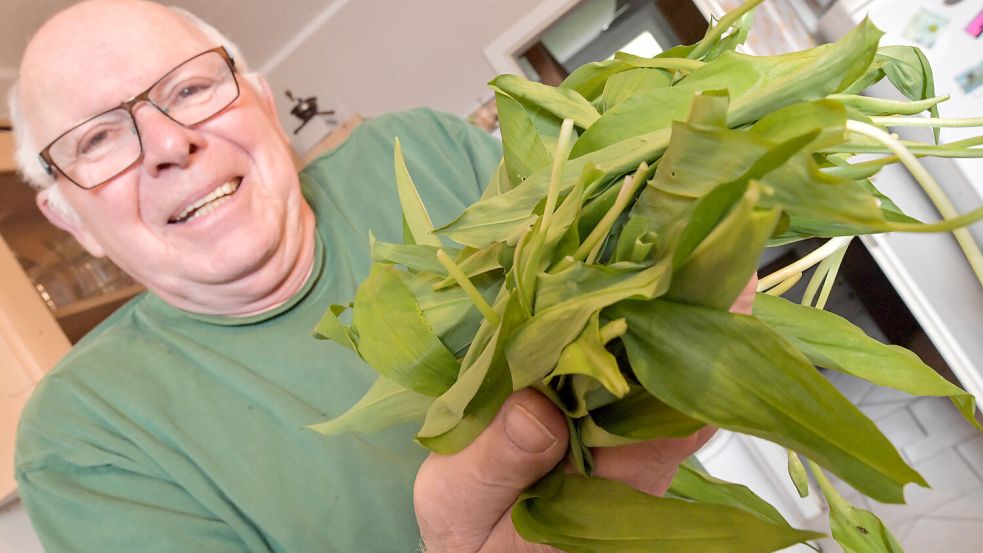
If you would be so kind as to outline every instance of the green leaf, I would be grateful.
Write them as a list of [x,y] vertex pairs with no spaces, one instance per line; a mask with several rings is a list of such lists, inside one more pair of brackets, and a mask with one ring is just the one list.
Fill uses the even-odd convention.
[[[435,276],[415,275],[397,273],[416,299],[426,323],[434,333],[455,356],[467,349],[484,318],[464,290],[457,286],[441,288],[434,287],[439,278]],[[486,275],[472,278],[472,282],[486,301],[492,301],[500,283],[499,279]]]
[[397,273],[398,271],[390,266],[374,264],[369,275],[356,292],[353,315],[353,326],[359,332],[358,351],[362,358],[381,374],[414,391],[429,396],[439,396],[453,384],[459,369],[459,362],[433,332],[426,322],[416,299]]
[[975,418],[976,406],[973,396],[947,380],[921,361],[915,354],[899,346],[887,345],[870,338],[862,330],[838,315],[819,309],[799,305],[779,297],[757,294],[754,306],[754,315],[792,343],[817,366],[846,373],[881,386],[890,387],[913,395],[949,397],[964,418],[979,429],[983,428]]
[[[561,88],[572,90],[577,92],[588,101],[593,102],[601,96],[607,86],[607,82],[615,78],[620,73],[641,68],[647,69],[692,70],[703,64],[687,59],[680,59],[676,56],[666,56],[662,55],[649,59],[626,56],[619,52],[615,59],[584,64],[576,69],[560,84]],[[667,51],[662,54],[672,54],[673,52]]]
[[507,94],[500,92],[496,94],[499,123],[502,130],[503,142],[503,162],[510,185],[510,189],[488,199],[500,198],[519,185],[530,175],[538,170],[549,167],[552,157],[537,130],[533,121],[519,102]]
[[383,377],[379,377],[372,386],[360,400],[343,414],[332,420],[306,427],[325,435],[336,435],[348,432],[363,433],[372,433],[401,423],[422,421],[434,398],[417,393]]
[[669,492],[679,497],[704,503],[729,506],[737,508],[756,516],[761,519],[779,526],[791,527],[778,510],[757,495],[746,486],[729,482],[716,478],[697,468],[692,462],[688,461],[680,465],[677,473],[670,485]]
[[883,33],[874,26],[869,19],[865,20],[837,42],[819,46],[810,50],[778,56],[784,60],[770,72],[766,81],[757,84],[752,92],[735,99],[729,119],[732,126],[754,121],[777,109],[800,102],[820,99],[832,93],[841,92],[865,73],[876,55],[878,43]]
[[[486,248],[480,249],[466,248],[461,251],[455,261],[467,277],[471,278],[503,268],[500,258],[504,248],[504,243],[496,243]],[[449,276],[436,284],[434,288],[442,288],[456,284],[456,280]],[[438,274],[444,273],[446,269],[442,266],[440,271],[430,271]]]
[[787,526],[770,522],[732,506],[709,504],[652,496],[615,481],[577,475],[565,475],[560,471],[555,471],[522,494],[512,510],[512,520],[517,531],[527,541],[547,544],[572,553],[611,552],[686,553],[766,553],[822,536],[813,532],[796,530]]
[[[878,49],[877,58],[883,62],[882,69],[892,84],[909,99],[918,101],[935,97],[934,79],[932,70],[928,60],[919,48],[910,46],[888,46]],[[932,116],[938,118],[939,114],[937,106],[933,106],[928,110]],[[934,132],[935,142],[938,144],[940,129],[935,127]]]
[[[478,248],[484,247],[492,243],[510,239],[532,224],[534,219],[533,210],[545,197],[550,179],[550,168],[544,167],[533,174],[520,185],[504,194],[473,204],[463,214],[438,231],[459,243]],[[560,193],[565,193],[582,177],[585,167],[592,165],[604,175],[601,180],[608,181],[618,176],[634,170],[644,161],[651,162],[661,156],[668,144],[670,132],[664,129],[629,139],[594,153],[569,160],[563,164]]]
[[523,318],[515,295],[500,296],[495,309],[502,311],[501,322],[485,344],[475,339],[479,347],[474,354],[470,351],[465,360],[464,370],[453,386],[431,404],[425,421],[416,438],[420,444],[438,453],[445,454],[456,453],[472,442],[497,414],[502,404],[512,391],[513,387],[501,342]]
[[687,122],[693,125],[723,127],[727,127],[727,114],[730,103],[730,96],[726,89],[720,90],[705,90],[697,93],[694,97]]
[[568,462],[576,469],[578,473],[585,476],[589,476],[593,471],[594,465],[592,453],[587,445],[583,443],[577,430],[573,420],[569,417],[565,417],[568,427],[568,432],[570,444],[567,453]]
[[592,315],[604,307],[629,298],[639,299],[656,297],[664,292],[668,285],[669,258],[642,270],[603,266],[588,266],[578,263],[568,269],[555,274],[541,277],[536,299],[537,311],[533,317],[518,327],[508,342],[506,352],[516,389],[528,386],[540,380],[552,370],[564,348],[579,336]]
[[[673,274],[672,282],[665,296],[667,299],[724,310],[729,309],[753,275],[757,267],[757,261],[779,220],[780,213],[779,209],[755,210],[760,193],[756,184],[752,184],[724,217],[679,264]],[[701,200],[689,223],[696,221],[696,215],[702,213],[699,208],[707,203]],[[712,192],[704,200],[714,197]],[[718,214],[714,213],[710,216],[715,218]]]
[[858,184],[868,190],[878,201],[885,220],[891,222],[919,223],[919,221],[905,214],[890,198],[879,191],[868,178],[857,180]]
[[623,60],[613,59],[604,61],[588,63],[579,67],[566,77],[560,85],[561,88],[575,91],[588,101],[592,101],[602,94],[608,80],[618,73],[634,69],[635,65]]
[[639,92],[668,87],[672,79],[671,74],[661,69],[639,67],[620,72],[611,76],[606,82],[602,96],[601,111],[607,111]]
[[581,420],[580,431],[582,439],[588,446],[609,447],[658,438],[686,437],[701,429],[705,424],[672,408],[646,391],[637,389],[633,393],[617,401],[591,410],[588,417]]
[[586,416],[591,398],[604,388],[597,380],[586,375],[576,374],[560,375],[553,379],[545,378],[543,386],[537,386],[536,389],[552,391],[554,395],[546,394],[569,418],[578,418]]
[[436,260],[436,252],[439,248],[431,245],[409,244],[395,244],[384,242],[379,242],[370,237],[371,251],[372,260],[381,263],[389,263],[402,265],[409,269],[419,272],[427,272],[439,275],[446,272],[442,265]]
[[867,495],[886,504],[903,501],[903,486],[910,481],[926,486],[924,479],[906,464],[876,426],[822,377],[805,357],[763,323],[753,317],[659,300],[647,302],[623,302],[606,310],[606,317],[625,317],[630,325],[624,341],[632,368],[639,382],[656,397],[683,413],[713,425],[764,438],[809,456]]
[[600,116],[595,108],[577,92],[569,89],[552,87],[513,75],[505,74],[497,77],[489,83],[493,88],[499,90],[513,98],[520,100],[527,105],[535,105],[549,112],[561,120],[566,119],[572,119],[577,127],[585,129],[592,125]]
[[842,104],[827,100],[819,100],[794,104],[776,111],[760,119],[748,130],[752,133],[765,138],[774,143],[785,143],[792,140],[814,134],[813,139],[800,147],[813,151],[817,149],[832,147],[845,142],[848,136],[846,125],[848,114]]
[[357,351],[349,329],[341,323],[338,317],[347,309],[347,306],[339,305],[331,305],[317,324],[313,333],[316,338],[323,339],[332,340],[354,351]]
[[395,150],[394,159],[396,183],[405,224],[409,231],[415,244],[435,246],[440,247],[441,243],[438,237],[432,234],[433,225],[415,185],[410,176],[404,160],[400,142],[398,137],[395,141]]
[[763,119],[748,132],[734,131],[723,128],[678,123],[674,125],[672,141],[659,166],[656,178],[640,197],[633,214],[651,218],[660,234],[662,225],[673,220],[686,210],[686,198],[696,199],[723,183],[754,179],[759,179],[765,192],[759,200],[762,208],[780,207],[794,217],[809,217],[848,223],[870,229],[884,222],[876,197],[863,185],[829,175],[821,171],[813,157],[813,149],[842,140],[846,118],[842,107],[830,102],[813,102],[784,108]]
[[684,118],[692,103],[695,91],[688,87],[675,86],[668,88],[660,88],[643,91],[625,99],[604,113],[598,121],[581,135],[571,152],[571,158],[575,159],[607,148],[639,135],[661,129],[669,129],[673,120]]
[[884,525],[872,512],[850,506],[830,510],[830,521],[833,537],[843,549],[845,553],[906,553],[890,532]]
[[715,23],[711,17],[711,23],[702,39],[690,48],[685,48],[687,57],[696,59],[708,57],[707,53],[719,48],[724,41],[724,35],[730,31],[734,34],[740,35],[746,32],[746,28],[750,23],[753,11],[763,0],[748,0],[724,15]]
[[602,329],[599,322],[599,313],[593,313],[579,336],[562,350],[554,370],[543,380],[547,385],[551,380],[564,375],[585,375],[603,385],[610,393],[619,398],[625,396],[629,390],[629,385],[619,368],[616,358],[605,348],[605,344],[624,333],[628,329],[623,321],[611,321]]
[[[788,159],[784,165],[761,178],[764,194],[760,200],[761,207],[780,207],[792,213],[792,229],[787,232],[788,236],[808,235],[811,231],[821,236],[832,235],[869,233],[883,226],[885,220],[893,220],[895,216],[878,207],[879,193],[872,187],[863,182],[851,182],[823,175],[807,153],[803,152]],[[714,170],[701,169],[695,158],[681,161],[668,155],[660,165],[661,175],[676,173],[673,179],[694,189],[687,190],[660,176],[644,190],[631,215],[646,217],[665,240],[671,237],[667,227],[684,216],[699,196],[696,192],[716,181],[726,181],[730,174],[714,175]],[[762,164],[781,158],[788,149],[796,146],[797,138],[776,146],[757,161]],[[728,167],[726,160],[719,163],[705,163],[703,167],[713,167],[720,171],[735,172],[746,167],[746,161],[737,167]],[[744,180],[759,170],[754,166],[733,182]],[[717,152],[728,151],[718,146]],[[735,142],[734,146],[740,149],[740,142]],[[708,142],[703,145],[710,147],[712,143]]]
[[505,164],[504,157],[500,162],[496,170],[484,188],[481,199],[485,199],[505,193],[513,187],[509,178]]
[[550,218],[549,228],[542,229],[543,218],[536,222],[532,229],[523,235],[516,247],[512,274],[515,280],[515,292],[526,313],[531,314],[533,310],[533,303],[539,274],[547,268],[555,257],[554,251],[578,220],[585,190],[588,185],[601,176],[591,165],[586,165],[581,178],[577,181]]
[[729,183],[720,185],[705,195],[696,202],[681,233],[673,253],[673,270],[677,269],[682,266],[698,247],[747,195],[749,182],[739,180]]
[[654,244],[656,235],[648,230],[653,222],[643,216],[631,216],[620,232],[613,261],[614,263],[627,261],[628,262],[639,263],[643,262]]
[[804,466],[796,453],[791,450],[787,450],[788,456],[788,471],[791,479],[800,497],[804,498],[809,495],[809,491],[808,477]]
[[752,11],[745,14],[732,25],[732,31],[712,45],[707,52],[701,59],[706,62],[712,61],[717,58],[724,52],[731,51],[735,51],[738,46],[743,45],[746,41],[753,24],[754,18],[754,12]]
[[683,120],[689,110],[696,92],[726,89],[733,100],[728,118],[729,125],[733,127],[754,121],[780,108],[801,102],[821,99],[829,94],[840,91],[858,78],[866,69],[874,58],[878,41],[882,33],[866,21],[836,43],[817,47],[807,51],[779,56],[748,56],[725,51],[717,60],[698,69],[672,87],[639,93],[606,112],[580,137],[570,156],[574,158],[642,133],[669,127],[673,121]]
[[847,107],[855,109],[867,116],[914,115],[930,109],[942,102],[948,100],[949,96],[941,96],[915,101],[899,101],[867,96],[839,94],[828,97],[829,100],[833,100]]
[[904,553],[904,551],[881,521],[871,512],[854,507],[837,492],[820,469],[813,464],[814,473],[829,506],[830,525],[833,537],[843,549],[845,553]]

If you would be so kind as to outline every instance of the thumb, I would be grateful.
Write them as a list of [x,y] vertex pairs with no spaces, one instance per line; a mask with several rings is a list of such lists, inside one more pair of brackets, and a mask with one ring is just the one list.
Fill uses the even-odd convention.
[[499,522],[509,511],[520,493],[547,473],[561,461],[567,449],[567,427],[562,415],[550,401],[537,392],[527,389],[515,393],[507,399],[493,422],[464,450],[449,456],[433,454],[425,461],[417,475],[414,492],[414,502],[423,540],[432,552],[475,552],[483,546]]

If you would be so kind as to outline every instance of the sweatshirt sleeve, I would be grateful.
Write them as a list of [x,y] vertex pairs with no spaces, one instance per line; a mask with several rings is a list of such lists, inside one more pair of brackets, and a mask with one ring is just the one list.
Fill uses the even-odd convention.
[[135,551],[146,553],[185,553],[191,551],[206,553],[266,552],[270,550],[259,534],[248,528],[235,528],[214,514],[205,510],[177,485],[110,465],[94,466],[76,466],[60,460],[49,460],[46,465],[18,474],[18,487],[21,499],[30,516],[33,525],[47,553],[131,553]]

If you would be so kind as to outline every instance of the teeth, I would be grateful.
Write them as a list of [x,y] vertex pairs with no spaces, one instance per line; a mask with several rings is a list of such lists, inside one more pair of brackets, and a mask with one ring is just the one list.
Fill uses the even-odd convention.
[[224,202],[229,196],[235,192],[241,182],[241,178],[237,178],[218,187],[208,194],[185,208],[176,216],[170,220],[171,223],[178,222],[186,222],[205,214],[213,210]]
[[224,196],[204,206],[193,213],[185,222],[190,221],[200,216],[202,216],[212,211],[222,204],[228,200],[228,196]]

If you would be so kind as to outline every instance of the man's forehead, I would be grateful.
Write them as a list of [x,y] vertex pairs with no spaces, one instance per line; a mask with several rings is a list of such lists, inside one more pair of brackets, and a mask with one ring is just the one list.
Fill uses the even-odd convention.
[[214,45],[187,20],[162,6],[141,2],[100,1],[76,5],[52,18],[39,30],[28,46],[21,67],[21,85],[22,103],[40,138],[45,141],[88,116],[110,108],[140,92],[169,70],[186,59]]

